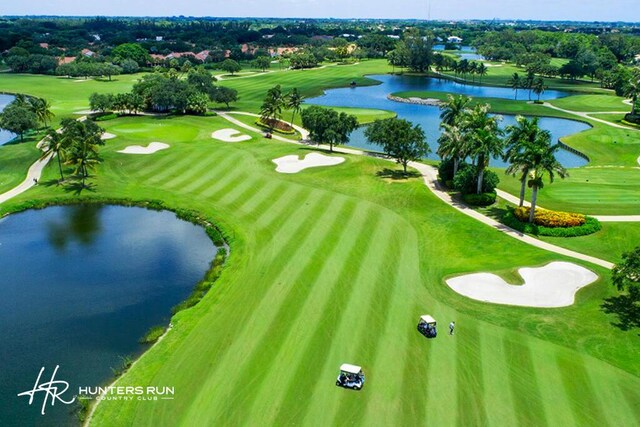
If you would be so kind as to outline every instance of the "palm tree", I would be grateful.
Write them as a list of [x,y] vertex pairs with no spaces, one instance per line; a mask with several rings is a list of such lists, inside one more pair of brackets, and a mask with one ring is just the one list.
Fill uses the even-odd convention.
[[81,140],[72,152],[72,154],[69,159],[70,163],[75,166],[74,175],[81,176],[82,182],[82,187],[85,187],[86,178],[89,176],[89,170],[94,168],[99,162],[99,158],[97,153],[89,143],[87,140]]
[[468,70],[472,77],[472,82],[475,83],[475,76],[477,73],[477,62],[473,61],[475,62],[470,62],[469,65]]
[[453,176],[457,173],[460,161],[466,157],[468,149],[465,134],[461,128],[455,125],[442,124],[441,127],[443,131],[438,140],[439,145],[437,153],[443,160],[449,158],[453,159],[454,163],[453,168]]
[[57,162],[59,167],[59,171],[61,178],[60,182],[64,181],[64,176],[62,166],[62,162],[66,157],[68,145],[67,143],[68,141],[60,132],[50,129],[47,136],[47,148],[44,152],[41,158],[45,158],[50,155],[53,155],[57,157]]
[[292,109],[292,116],[291,121],[292,127],[294,121],[295,115],[300,112],[301,106],[304,100],[304,98],[299,92],[297,88],[293,88],[291,92],[287,96],[286,104],[287,108]]
[[550,145],[550,137],[545,144],[540,143],[535,145],[535,149],[532,153],[531,159],[532,163],[531,171],[529,177],[528,185],[532,190],[531,207],[529,217],[529,222],[533,224],[535,213],[538,190],[543,188],[544,184],[543,179],[546,172],[549,176],[549,181],[553,184],[555,173],[562,178],[569,176],[566,170],[556,158],[555,154],[560,148],[560,144]]
[[54,115],[51,111],[51,105],[49,101],[43,98],[37,98],[29,98],[29,105],[30,109],[34,112],[38,120],[44,124],[44,127],[47,127],[47,121],[53,119]]
[[519,76],[518,73],[514,73],[509,79],[507,83],[514,91],[515,89],[515,98],[513,99],[517,100],[518,89],[522,87],[522,80]]
[[631,115],[636,115],[636,107],[638,96],[640,93],[640,72],[635,72],[633,76],[630,80],[626,88],[624,95],[631,99]]
[[551,137],[549,131],[540,129],[538,124],[539,120],[537,117],[530,120],[522,116],[516,118],[517,124],[506,127],[507,138],[505,139],[506,149],[503,159],[510,164],[505,172],[510,175],[514,176],[519,175],[519,179],[521,183],[519,206],[523,206],[524,201],[527,178],[532,167],[532,154],[538,144],[547,144]]
[[276,122],[278,121],[285,103],[280,84],[268,90],[260,111],[261,120],[268,126],[270,131],[274,130]]
[[447,125],[456,125],[468,110],[472,98],[462,95],[452,96],[454,95],[447,95],[447,100],[440,105],[440,118],[442,122],[440,126]]
[[534,81],[533,86],[533,92],[537,95],[537,99],[538,103],[540,101],[540,97],[544,92],[546,89],[543,78],[539,77]]
[[490,107],[487,103],[483,105],[477,105],[466,117],[465,125],[469,146],[469,154],[475,159],[478,176],[477,179],[477,194],[481,194],[484,178],[484,172],[489,165],[491,157],[501,156],[503,153],[504,141],[500,138],[502,131],[498,126],[501,116],[491,116],[488,114]]
[[528,89],[528,100],[531,101],[531,94],[534,87],[535,79],[535,73],[531,70],[527,71],[527,75],[524,80],[523,85],[524,88]]
[[480,84],[482,81],[482,77],[488,74],[488,68],[484,63],[480,62],[477,67],[477,74],[478,74],[480,78],[479,77]]

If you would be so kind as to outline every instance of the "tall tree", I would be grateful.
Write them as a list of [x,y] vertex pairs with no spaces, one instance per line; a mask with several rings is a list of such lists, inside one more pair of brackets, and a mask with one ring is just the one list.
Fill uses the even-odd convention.
[[300,93],[297,88],[293,88],[291,92],[287,95],[286,102],[286,107],[292,111],[291,123],[293,126],[294,119],[296,114],[300,112],[301,107],[304,100],[304,97]]
[[69,140],[63,136],[62,131],[58,131],[51,129],[48,132],[46,142],[46,147],[41,158],[45,158],[51,155],[56,156],[59,169],[60,177],[61,177],[60,182],[65,180],[62,165],[63,161],[65,161],[67,152]]
[[468,147],[465,133],[462,128],[456,125],[441,124],[442,132],[438,140],[439,145],[437,153],[443,160],[448,159],[453,159],[453,176],[457,173],[460,163],[468,154]]
[[440,112],[441,125],[449,125],[451,126],[459,124],[461,119],[469,109],[471,101],[471,98],[463,95],[448,95],[446,100],[440,106],[441,114]]
[[221,63],[220,67],[222,70],[227,72],[233,75],[237,72],[241,71],[242,67],[239,63],[232,59],[226,59]]
[[304,110],[301,114],[303,126],[310,132],[310,138],[319,144],[329,144],[330,148],[330,152],[333,152],[333,146],[336,144],[346,144],[349,140],[349,135],[357,128],[358,124],[356,117],[345,113],[339,113],[334,110],[317,106],[312,106]]
[[260,114],[262,122],[269,126],[269,130],[272,132],[280,117],[285,104],[285,99],[280,85],[276,85],[276,86],[268,90],[260,110]]
[[636,300],[640,299],[640,245],[633,250],[622,255],[622,261],[614,266],[612,273],[612,283],[621,291],[628,291],[635,301]]
[[537,200],[538,191],[544,187],[544,182],[543,180],[545,173],[549,175],[549,180],[552,184],[556,174],[563,179],[569,175],[566,170],[555,157],[556,152],[560,149],[560,144],[551,145],[550,134],[540,138],[535,145],[530,157],[531,161],[531,169],[529,175],[528,185],[532,190],[531,206],[529,218],[529,222],[533,224]]
[[517,124],[506,127],[506,136],[505,140],[506,150],[503,159],[510,164],[506,170],[506,173],[514,176],[518,176],[521,184],[519,206],[523,206],[528,175],[534,166],[532,157],[535,152],[537,144],[546,144],[551,138],[549,131],[543,130],[539,128],[539,120],[537,117],[530,119],[519,115],[516,119]]
[[29,100],[30,107],[39,122],[43,123],[44,127],[47,127],[48,120],[52,120],[55,115],[51,110],[51,105],[49,101],[43,98],[31,97]]
[[24,142],[24,133],[32,129],[35,129],[38,125],[36,114],[31,110],[28,104],[24,104],[14,101],[8,105],[0,115],[0,127],[16,134],[20,135],[20,141]]
[[376,120],[373,124],[369,125],[365,131],[365,135],[371,143],[381,146],[386,154],[396,159],[397,163],[402,165],[404,174],[407,175],[407,166],[409,162],[419,160],[428,154],[430,150],[425,138],[425,134],[420,125],[411,126],[413,125],[404,119],[392,118],[382,120]]
[[537,96],[537,100],[539,103],[541,95],[543,94],[546,89],[545,83],[543,78],[540,77],[536,79],[535,80],[533,84],[533,91]]
[[518,73],[513,73],[513,74],[506,83],[515,91],[515,95],[514,99],[518,100],[517,99],[518,91],[522,86],[522,80],[519,75]]
[[500,137],[502,132],[498,126],[501,117],[489,115],[490,106],[487,104],[475,106],[465,118],[464,126],[467,131],[467,136],[469,143],[469,153],[475,160],[477,171],[477,194],[481,193],[484,177],[484,173],[489,164],[492,157],[497,157],[502,155],[504,145],[503,141]]

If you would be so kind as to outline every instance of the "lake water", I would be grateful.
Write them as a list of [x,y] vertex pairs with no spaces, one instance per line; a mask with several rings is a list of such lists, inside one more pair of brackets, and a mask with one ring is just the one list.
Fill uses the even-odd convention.
[[[0,128],[0,146],[14,139],[16,135],[10,132]],[[0,94],[0,112],[2,112],[7,105],[13,101],[16,98],[12,95]]]
[[[429,159],[439,159],[435,152],[437,148],[437,140],[440,134],[440,111],[438,107],[401,103],[388,100],[387,96],[392,93],[413,90],[425,90],[467,94],[476,97],[513,98],[513,91],[507,88],[465,85],[442,79],[419,77],[384,75],[375,75],[370,77],[383,83],[379,85],[362,87],[333,89],[326,91],[325,95],[308,100],[309,103],[317,105],[381,109],[395,112],[399,117],[421,125],[427,136],[427,140],[432,150]],[[591,128],[585,123],[572,120],[553,118],[540,118],[540,126],[550,131],[552,135],[552,139],[555,143],[560,137],[570,135]],[[557,157],[565,167],[580,167],[588,163],[585,159],[565,150],[561,150]],[[364,135],[364,128],[360,128],[352,134],[349,145],[361,148],[380,151],[380,147],[369,144]],[[547,91],[545,99],[567,96],[568,92],[556,91]],[[516,123],[515,116],[504,115],[502,127]],[[494,166],[506,166],[501,160],[496,159],[490,164]]]
[[32,389],[41,367],[47,368],[42,378],[49,380],[55,365],[60,366],[56,379],[67,381],[71,387],[64,397],[69,398],[77,393],[79,386],[103,386],[113,378],[111,367],[120,367],[120,356],[138,354],[146,348],[137,342],[152,326],[168,324],[171,308],[186,298],[206,271],[217,250],[202,228],[177,219],[172,212],[159,212],[138,208],[110,206],[82,205],[23,212],[0,220],[0,358],[0,426],[34,425],[55,426],[78,424],[69,413],[76,404],[47,407],[45,416],[40,415],[43,398],[37,395],[33,405],[29,406],[27,397],[17,397],[18,393]]

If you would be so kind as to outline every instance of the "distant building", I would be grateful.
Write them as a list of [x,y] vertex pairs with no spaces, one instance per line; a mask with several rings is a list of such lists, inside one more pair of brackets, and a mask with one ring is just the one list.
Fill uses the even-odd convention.
[[272,57],[285,55],[286,54],[292,54],[298,51],[300,49],[296,47],[279,47],[274,49],[272,48],[269,49],[269,53]]
[[45,49],[49,49],[49,44],[47,43],[39,43],[39,45],[40,47]]
[[82,50],[81,53],[84,56],[90,58],[94,56],[95,56],[95,52],[91,51],[90,49],[86,49],[86,48]]
[[67,56],[59,58],[58,63],[59,65],[68,64],[74,62],[76,59],[76,57],[72,56]]
[[457,44],[462,43],[462,41],[463,39],[457,36],[451,36],[447,38],[447,42],[449,43],[453,43]]
[[93,37],[95,41],[101,41],[101,36],[97,34],[93,34],[92,37]]
[[400,37],[399,35],[387,35],[387,37],[393,39],[397,40],[401,38]]
[[155,38],[155,42],[156,41],[158,42],[163,41],[163,36],[156,36]]

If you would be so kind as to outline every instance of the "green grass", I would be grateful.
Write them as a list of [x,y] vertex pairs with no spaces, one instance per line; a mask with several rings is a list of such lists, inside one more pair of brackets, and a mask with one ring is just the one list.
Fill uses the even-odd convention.
[[19,143],[19,139],[11,143],[0,146],[0,194],[1,194],[13,188],[22,182],[26,177],[27,171],[30,165],[39,158],[40,152],[36,147],[36,143],[39,138],[25,138],[25,142]]
[[[593,215],[640,215],[640,175],[638,169],[613,167],[609,168],[587,168],[569,169],[570,176],[564,180],[558,179],[552,184],[546,183],[544,188],[538,194],[538,204],[548,209],[575,212]],[[518,180],[512,177],[505,175],[503,171],[495,171],[499,174],[501,181],[498,187],[515,195],[519,194],[520,184]],[[530,198],[529,190],[526,197]]]
[[613,94],[607,95],[577,95],[548,101],[555,106],[568,110],[584,112],[594,112],[613,111],[618,112],[630,110],[630,106],[621,102],[626,98],[614,96]]
[[[541,265],[566,258],[528,246],[455,211],[430,193],[420,179],[393,181],[377,177],[377,172],[394,165],[374,158],[347,156],[343,164],[327,168],[313,168],[293,175],[277,174],[272,159],[285,155],[308,153],[310,148],[277,142],[239,128],[254,137],[249,141],[231,144],[212,140],[211,131],[234,126],[220,117],[128,117],[101,123],[118,138],[107,141],[91,195],[163,200],[167,205],[202,211],[225,231],[232,250],[220,278],[199,304],[174,316],[172,330],[119,380],[119,385],[155,385],[176,387],[175,401],[106,401],[98,406],[93,425],[320,425],[341,424],[380,425],[635,425],[639,424],[640,344],[635,334],[610,326],[617,318],[601,310],[603,299],[617,294],[605,269],[573,260],[600,274],[600,281],[578,292],[575,306],[559,309],[540,309],[497,306],[467,299],[451,291],[443,282],[447,276],[487,270],[513,279],[515,267]],[[357,73],[377,71],[381,64],[370,61],[363,65],[297,72],[276,73],[228,82],[241,88],[240,108],[255,111],[265,91],[277,81],[286,88],[297,86],[309,93],[358,78]],[[55,165],[48,166],[39,186],[0,207],[7,210],[25,200],[78,196],[53,183],[58,177]],[[346,361],[364,366],[368,383],[360,393],[337,389],[334,384],[338,366]],[[441,336],[428,342],[415,329],[419,314],[431,313],[440,322]],[[172,147],[147,157],[116,153],[128,145],[166,142]],[[447,337],[442,329],[451,320],[458,322],[456,337]],[[42,77],[54,96],[58,80]],[[620,176],[609,176],[603,186],[631,173],[622,170]],[[65,93],[63,102],[69,105],[82,102]],[[542,189],[541,197],[550,192],[564,181]],[[622,239],[626,231],[613,229]],[[596,169],[594,175],[609,171]]]

